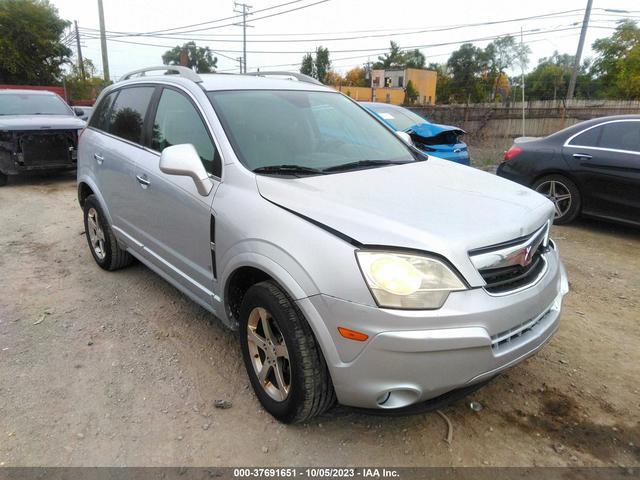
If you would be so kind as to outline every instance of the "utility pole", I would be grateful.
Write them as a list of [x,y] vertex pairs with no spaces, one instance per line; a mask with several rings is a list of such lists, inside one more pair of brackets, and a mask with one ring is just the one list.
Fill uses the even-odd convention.
[[521,57],[520,61],[521,65],[521,79],[522,101],[522,136],[525,137],[525,85],[524,62],[524,50],[523,33],[523,29],[521,26]]
[[103,72],[105,81],[109,83],[110,79],[108,57],[106,36],[105,29],[104,13],[102,0],[98,0],[98,6],[99,20],[100,32],[101,48],[102,56]]
[[[241,73],[247,73],[247,61],[246,38],[247,19],[248,11],[253,7],[245,3],[234,2],[235,7],[234,12],[242,15],[243,39],[243,60],[241,64]],[[242,10],[238,10],[239,7]]]
[[86,78],[85,73],[82,53],[80,36],[77,21],[74,21],[76,37],[77,52],[78,58],[78,64],[82,79],[84,80]]
[[587,0],[587,4],[584,17],[576,55],[574,61],[572,73],[567,93],[567,100],[572,100],[574,95],[578,72],[580,66],[581,58],[587,33],[588,25],[592,8],[593,0]]

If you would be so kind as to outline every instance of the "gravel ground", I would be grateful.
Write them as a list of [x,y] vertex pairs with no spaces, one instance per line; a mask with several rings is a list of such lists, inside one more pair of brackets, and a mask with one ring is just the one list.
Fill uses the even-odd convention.
[[[585,220],[569,227],[555,227],[553,233],[570,276],[571,292],[566,298],[560,331],[538,355],[522,363],[470,397],[443,410],[453,425],[453,441],[446,444],[447,423],[436,413],[400,418],[368,416],[340,408],[307,425],[281,426],[261,409],[247,382],[235,334],[139,263],[115,274],[103,271],[94,264],[86,244],[73,175],[19,178],[0,191],[0,465],[222,466],[239,465],[383,465],[392,466],[575,465],[640,465],[640,448],[640,230]],[[216,409],[213,402],[219,398],[233,402],[230,409]],[[479,413],[468,408],[471,399],[484,406]]]

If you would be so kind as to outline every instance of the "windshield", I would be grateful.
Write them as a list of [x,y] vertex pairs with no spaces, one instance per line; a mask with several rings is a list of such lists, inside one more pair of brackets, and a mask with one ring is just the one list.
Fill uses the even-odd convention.
[[390,108],[375,106],[367,106],[373,111],[393,126],[397,130],[404,131],[417,124],[427,123],[427,120],[408,110],[397,108]]
[[309,175],[315,170],[321,171],[348,164],[354,168],[370,167],[415,161],[410,149],[393,133],[356,104],[339,93],[305,91],[262,90],[258,91],[230,91],[208,92],[209,97],[239,158],[248,169],[253,170],[275,166],[304,167]]
[[60,97],[56,95],[30,94],[28,93],[6,93],[0,95],[0,115],[72,115],[73,113]]

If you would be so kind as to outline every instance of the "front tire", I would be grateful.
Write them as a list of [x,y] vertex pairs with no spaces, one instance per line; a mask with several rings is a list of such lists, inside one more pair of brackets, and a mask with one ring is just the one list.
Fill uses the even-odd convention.
[[245,366],[254,390],[261,404],[273,416],[283,423],[295,423],[304,421],[323,413],[335,403],[335,395],[326,363],[311,329],[294,302],[272,281],[264,281],[249,288],[243,299],[240,311],[240,343]]
[[129,253],[125,250],[120,248],[95,195],[90,195],[85,199],[83,209],[84,217],[85,233],[93,258],[100,267],[106,270],[111,271],[125,267],[131,264],[133,259]]
[[0,187],[4,186],[7,184],[8,180],[8,176],[0,172]]
[[563,224],[567,224],[575,220],[581,212],[581,196],[577,186],[572,180],[562,175],[549,175],[539,179],[534,183],[533,188],[538,192],[545,196],[554,203],[555,212],[554,223],[559,225]]

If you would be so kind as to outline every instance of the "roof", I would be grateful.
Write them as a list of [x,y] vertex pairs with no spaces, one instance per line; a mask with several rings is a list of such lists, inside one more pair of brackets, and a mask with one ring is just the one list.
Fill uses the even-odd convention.
[[327,87],[301,81],[283,78],[265,77],[246,75],[222,74],[201,74],[202,81],[202,85],[205,90],[244,90],[263,89],[294,90],[335,91]]
[[0,89],[0,94],[22,94],[45,95],[58,95],[55,93],[50,91],[42,90],[19,89]]
[[[328,87],[306,82],[284,78],[264,77],[252,75],[229,74],[215,73],[213,74],[200,74],[201,82],[197,84],[207,91],[244,90],[295,90],[318,91],[327,91],[334,92],[335,90]],[[179,75],[148,75],[138,76],[130,79],[115,83],[113,87],[134,83],[142,83],[146,81],[156,81],[160,80],[169,83],[175,83],[184,86],[191,86],[196,85],[194,82]]]

